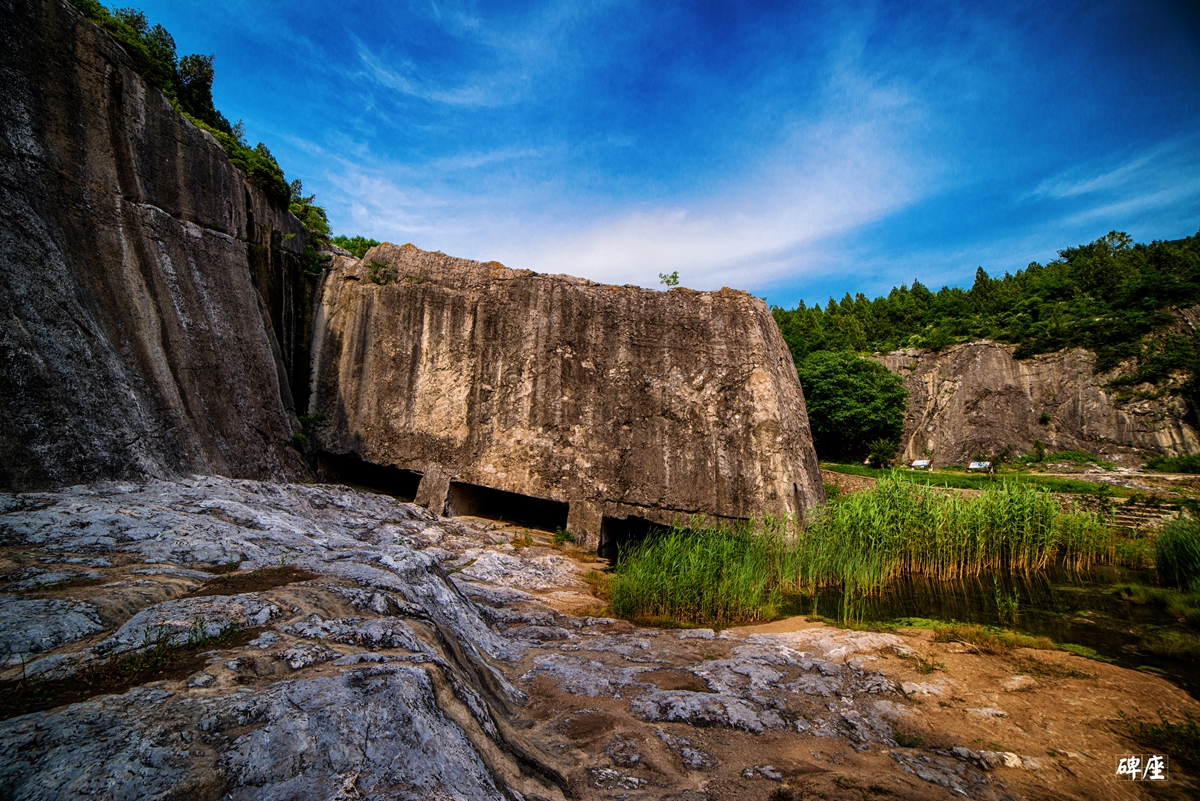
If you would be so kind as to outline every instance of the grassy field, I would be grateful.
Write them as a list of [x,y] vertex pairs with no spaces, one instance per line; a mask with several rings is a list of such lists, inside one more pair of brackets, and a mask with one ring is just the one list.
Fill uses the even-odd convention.
[[915,482],[926,483],[931,486],[979,490],[991,489],[1004,482],[1030,485],[1053,492],[1101,495],[1130,495],[1131,491],[1120,487],[1017,470],[1003,469],[994,476],[980,473],[969,473],[962,469],[938,468],[933,472],[911,470],[907,468],[878,469],[859,464],[847,464],[822,462],[820,468],[835,472],[879,479],[897,472],[909,477]]
[[840,586],[846,598],[879,590],[899,576],[917,574],[936,579],[955,579],[1007,572],[1039,572],[1058,565],[1082,570],[1096,563],[1146,564],[1151,558],[1147,541],[1126,539],[1089,512],[1064,511],[1049,493],[1026,482],[1000,481],[978,496],[949,495],[899,473],[883,474],[874,489],[849,495],[827,506],[817,518],[790,537],[780,524],[767,521],[758,531],[693,525],[658,533],[624,550],[606,585],[615,615],[644,622],[721,625],[774,618],[790,595],[804,595],[824,587]]

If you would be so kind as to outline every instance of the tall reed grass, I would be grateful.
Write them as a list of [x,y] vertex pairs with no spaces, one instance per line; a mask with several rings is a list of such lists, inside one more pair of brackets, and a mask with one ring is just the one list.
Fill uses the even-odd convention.
[[851,495],[830,505],[798,532],[787,535],[783,526],[768,520],[758,531],[692,525],[661,532],[623,550],[609,585],[614,613],[630,619],[725,624],[775,617],[785,596],[811,593],[825,587],[841,586],[846,599],[881,589],[900,576],[916,574],[943,581],[997,573],[1045,571],[1054,565],[1083,570],[1098,562],[1113,562],[1125,557],[1114,532],[1092,513],[1063,510],[1049,493],[1025,484],[1003,483],[996,489],[971,497],[948,493],[897,475],[882,478],[872,490]]
[[1155,539],[1155,564],[1160,582],[1165,585],[1172,586],[1184,591],[1200,591],[1200,520],[1190,517],[1181,517],[1166,524]]

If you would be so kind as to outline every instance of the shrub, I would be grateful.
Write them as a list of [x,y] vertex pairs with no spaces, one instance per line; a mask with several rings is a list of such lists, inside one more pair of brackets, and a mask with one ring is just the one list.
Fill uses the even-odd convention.
[[1184,473],[1200,473],[1200,455],[1190,454],[1176,457],[1160,456],[1151,458],[1146,464],[1147,469],[1163,472]]
[[1159,582],[1165,585],[1174,586],[1182,590],[1200,589],[1200,520],[1190,517],[1181,517],[1167,523],[1155,539],[1155,564]]
[[371,282],[378,285],[388,285],[396,282],[398,272],[395,266],[383,262],[375,261],[370,261],[367,266],[367,279]]
[[330,239],[331,243],[348,251],[356,258],[362,259],[370,248],[379,245],[379,241],[367,238],[357,235],[352,237],[348,237],[344,235],[335,236]]
[[881,438],[875,440],[868,444],[868,449],[867,453],[870,466],[878,468],[886,468],[890,467],[898,446],[895,440]]
[[805,397],[809,419],[817,452],[823,458],[851,457],[861,459],[868,451],[868,443],[880,440],[897,442],[902,431],[907,393],[900,378],[881,365],[848,352],[819,352],[810,355],[797,365]]

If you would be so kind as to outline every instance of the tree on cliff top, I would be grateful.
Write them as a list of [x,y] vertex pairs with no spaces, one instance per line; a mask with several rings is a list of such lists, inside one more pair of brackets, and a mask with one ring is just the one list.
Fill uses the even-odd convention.
[[[160,90],[172,105],[198,127],[213,135],[233,164],[240,168],[272,200],[287,207],[306,227],[315,243],[327,241],[331,232],[324,208],[316,204],[314,195],[303,195],[301,182],[297,178],[289,184],[281,167],[267,146],[261,142],[251,148],[245,137],[242,123],[231,124],[215,107],[211,91],[215,75],[213,55],[194,54],[178,57],[174,38],[160,24],[151,26],[144,12],[130,7],[108,9],[97,0],[68,0],[88,19],[110,34],[130,56],[138,73]],[[321,270],[312,243],[305,255],[306,271],[316,274]],[[361,242],[379,243],[356,236],[351,252],[356,252]]]
[[861,358],[850,352],[825,351],[811,354],[797,366],[804,393],[815,446],[820,459],[848,458],[861,459],[876,441],[886,440],[894,444],[899,438],[903,424],[907,394],[902,379],[878,363]]
[[1200,234],[1180,240],[1135,244],[1126,233],[1113,232],[1090,243],[1060,250],[1057,258],[1044,265],[1033,262],[1023,270],[993,278],[979,267],[970,290],[946,286],[934,293],[918,281],[871,300],[860,294],[809,307],[802,302],[793,310],[773,309],[774,316],[798,364],[817,351],[884,352],[907,347],[941,350],[950,345],[986,338],[1015,345],[1018,358],[1075,347],[1087,348],[1097,354],[1096,371],[1105,371],[1128,359],[1133,365],[1128,374],[1112,382],[1117,391],[1146,382],[1158,384],[1177,371],[1191,377],[1180,390],[1196,408],[1200,404],[1200,343],[1195,335],[1182,335],[1169,330],[1176,320],[1169,310],[1200,304]]

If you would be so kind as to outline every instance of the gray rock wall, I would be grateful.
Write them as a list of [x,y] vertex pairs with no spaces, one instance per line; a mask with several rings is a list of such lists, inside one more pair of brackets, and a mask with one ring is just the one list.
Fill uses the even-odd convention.
[[976,454],[996,454],[1008,449],[1013,455],[1032,450],[1034,439],[1040,439],[1048,450],[1084,450],[1116,463],[1136,465],[1148,454],[1200,453],[1200,437],[1187,419],[1187,406],[1177,395],[1119,403],[1104,386],[1115,374],[1094,374],[1095,354],[1080,348],[1016,360],[1011,346],[985,341],[956,346],[941,353],[912,350],[895,352],[873,358],[904,378],[909,397],[900,453],[905,460],[920,458],[926,449],[933,450],[935,463],[961,463]]
[[[586,543],[597,545],[602,516],[637,516],[664,523],[693,514],[730,518],[794,515],[824,501],[802,393],[792,360],[764,302],[741,292],[658,291],[602,285],[569,276],[543,275],[385,244],[370,251],[362,262],[339,258],[326,278],[314,324],[313,410],[329,416],[319,443],[325,450],[424,473],[417,500],[442,513],[451,480],[570,503],[570,529]],[[383,286],[369,280],[371,262],[395,269],[395,282]]]
[[[174,111],[164,97],[134,72],[130,59],[114,41],[61,0],[3,0],[0,4],[0,375],[0,486],[27,488],[142,475],[166,476],[198,472],[257,477],[301,476],[304,465],[285,443],[293,429],[288,355],[296,350],[293,336],[281,350],[271,318],[286,319],[283,296],[299,265],[295,255],[307,242],[305,230],[285,209],[276,208],[231,164],[217,143]],[[257,288],[249,265],[254,258],[261,283]],[[307,387],[307,369],[294,378]]]

